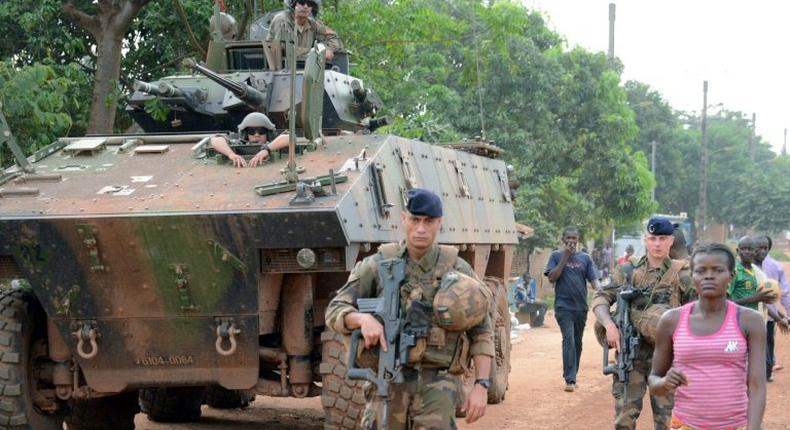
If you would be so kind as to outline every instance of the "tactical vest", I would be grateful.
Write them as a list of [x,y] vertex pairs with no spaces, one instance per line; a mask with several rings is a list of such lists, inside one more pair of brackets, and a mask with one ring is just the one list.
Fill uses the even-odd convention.
[[[428,337],[417,339],[417,343],[409,352],[409,365],[418,368],[447,368],[449,373],[457,374],[464,373],[469,367],[469,352],[470,342],[465,332],[450,332],[437,325],[436,321],[432,321]],[[413,302],[417,300],[433,303],[434,296],[439,287],[442,277],[454,268],[458,253],[458,249],[452,246],[439,245],[439,258],[433,270],[425,273],[418,267],[412,267],[406,274],[407,282],[401,286],[401,306],[407,313]],[[398,258],[399,243],[389,243],[379,246],[378,252],[383,259]]]
[[679,273],[682,268],[686,264],[685,260],[671,260],[671,266],[654,285],[643,285],[648,271],[633,269],[633,283],[634,287],[642,289],[644,300],[637,302],[638,307],[644,308],[653,304],[667,304],[671,307],[676,307],[680,306],[680,278]]
[[[654,345],[656,340],[658,321],[665,311],[680,306],[680,278],[679,273],[685,264],[685,260],[672,260],[670,267],[662,276],[655,285],[644,287],[642,300],[632,304],[631,319],[639,333],[647,343]],[[647,272],[640,270],[634,273],[634,286],[640,287]]]

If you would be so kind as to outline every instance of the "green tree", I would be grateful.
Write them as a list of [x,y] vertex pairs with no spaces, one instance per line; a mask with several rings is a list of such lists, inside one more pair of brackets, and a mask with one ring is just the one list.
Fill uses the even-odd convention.
[[[47,145],[59,136],[66,136],[73,129],[85,131],[87,105],[83,105],[78,98],[74,98],[72,94],[81,92],[90,87],[90,83],[75,65],[57,66],[37,64],[18,68],[7,62],[0,62],[0,98],[5,116],[19,144],[25,153],[29,154]],[[8,150],[4,147],[3,160],[10,161]]]
[[692,215],[697,207],[698,197],[697,188],[699,181],[699,173],[696,167],[700,158],[699,143],[699,122],[695,123],[688,128],[684,127],[685,123],[681,118],[686,118],[684,113],[674,111],[661,95],[647,84],[636,81],[628,81],[624,86],[628,96],[628,105],[634,111],[638,132],[632,143],[633,150],[643,152],[647,157],[651,157],[651,143],[656,141],[655,164],[655,198],[658,205],[657,210],[662,213],[675,213],[686,212]]

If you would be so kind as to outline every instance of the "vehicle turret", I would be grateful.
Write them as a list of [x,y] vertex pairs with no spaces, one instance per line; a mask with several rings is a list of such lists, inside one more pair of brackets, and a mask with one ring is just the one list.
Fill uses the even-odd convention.
[[[185,69],[194,74],[182,74],[163,77],[150,83],[137,81],[127,102],[126,111],[145,132],[190,132],[233,131],[246,114],[256,111],[268,115],[279,129],[287,129],[291,75],[287,70],[273,71],[267,66],[262,42],[272,16],[278,11],[272,11],[253,22],[249,40],[229,39],[214,31],[205,63],[199,64],[193,60],[184,62]],[[377,117],[383,105],[378,96],[359,79],[348,75],[349,52],[337,51],[333,60],[325,65],[324,80],[310,84],[310,90],[319,93],[309,97],[322,118],[320,125],[323,134],[331,135],[346,131],[373,130],[388,123],[388,119]],[[297,103],[299,110],[306,92],[305,71],[299,67],[295,77]],[[167,118],[160,118],[161,110],[155,112],[145,107],[155,97],[166,109]],[[303,117],[297,120],[297,133],[301,135]]]
[[[268,107],[268,99],[265,93],[260,91],[253,87],[242,82],[236,82],[230,79],[225,78],[206,67],[197,63],[194,59],[188,58],[183,61],[183,64],[194,71],[205,76],[212,81],[231,92],[232,94],[243,102],[251,109],[255,111],[264,110]],[[162,84],[168,85],[165,83],[160,83],[160,89]]]

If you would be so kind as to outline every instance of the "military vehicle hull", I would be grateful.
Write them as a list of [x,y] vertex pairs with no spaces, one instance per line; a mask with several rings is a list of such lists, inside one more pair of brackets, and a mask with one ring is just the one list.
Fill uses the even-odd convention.
[[446,213],[439,242],[456,245],[481,277],[506,279],[517,236],[504,162],[394,136],[348,135],[326,137],[321,145],[295,159],[305,171],[301,177],[333,174],[335,184],[313,188],[314,196],[276,190],[288,157],[276,155],[272,162],[257,168],[233,168],[206,149],[207,135],[141,135],[62,140],[33,163],[34,173],[13,169],[6,172],[0,191],[0,279],[23,279],[47,315],[35,323],[47,329],[47,341],[56,354],[43,365],[54,369],[64,362],[76,365],[38,383],[60,394],[44,393],[49,405],[71,398],[88,398],[148,387],[220,386],[231,390],[251,389],[263,395],[304,397],[318,394],[312,381],[321,380],[321,336],[326,306],[355,264],[383,243],[403,239],[399,219],[407,189],[418,187],[433,189],[442,197]]

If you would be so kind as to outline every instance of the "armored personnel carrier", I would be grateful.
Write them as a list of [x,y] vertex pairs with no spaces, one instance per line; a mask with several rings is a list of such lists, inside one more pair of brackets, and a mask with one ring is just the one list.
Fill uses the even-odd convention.
[[[496,295],[490,313],[496,324],[496,348],[489,402],[503,401],[510,367],[509,318],[503,279],[508,275],[517,237],[505,162],[468,152],[388,135],[340,132],[334,123],[324,134],[328,107],[340,118],[360,103],[351,76],[325,73],[320,51],[315,49],[299,79],[303,105],[284,112],[299,112],[300,138],[261,168],[233,168],[209,148],[212,134],[194,130],[188,133],[159,132],[60,139],[29,157],[23,157],[0,113],[0,145],[8,144],[17,163],[0,174],[0,330],[0,429],[61,429],[65,420],[70,429],[132,429],[139,405],[155,421],[192,421],[199,418],[201,403],[222,408],[244,406],[252,395],[303,397],[322,395],[327,428],[354,429],[364,403],[358,384],[345,380],[346,348],[342,338],[324,329],[324,310],[355,264],[382,244],[402,239],[399,217],[407,190],[418,186],[434,190],[443,198],[446,214],[438,241],[455,246]],[[248,89],[234,76],[191,64],[211,92],[226,88],[225,99],[239,98],[234,88]],[[345,87],[344,103],[326,105],[326,83]],[[249,111],[260,109],[242,95],[240,99]],[[358,131],[367,115],[354,118]],[[272,79],[291,79],[283,72]]]

